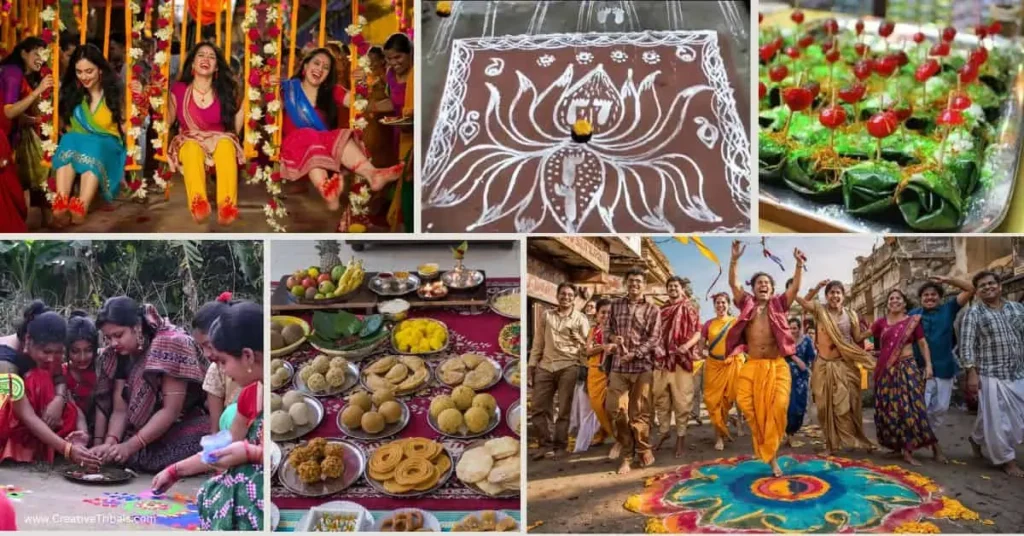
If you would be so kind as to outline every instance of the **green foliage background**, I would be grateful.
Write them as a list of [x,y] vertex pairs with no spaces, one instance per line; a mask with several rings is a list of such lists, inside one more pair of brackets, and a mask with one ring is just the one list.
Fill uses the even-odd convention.
[[0,241],[0,335],[13,333],[25,307],[32,299],[41,299],[53,309],[66,314],[75,309],[82,309],[94,315],[107,297],[127,295],[140,302],[151,303],[177,325],[189,325],[199,306],[229,290],[238,298],[263,303],[263,243],[259,241],[55,241],[24,241]]

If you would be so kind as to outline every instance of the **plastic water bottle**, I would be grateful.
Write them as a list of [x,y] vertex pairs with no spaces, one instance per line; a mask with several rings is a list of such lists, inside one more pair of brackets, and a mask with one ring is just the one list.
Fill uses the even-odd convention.
[[230,445],[233,441],[229,430],[223,430],[215,434],[203,436],[200,441],[203,450],[201,458],[204,463],[210,464],[214,463],[218,460],[213,456],[213,453]]

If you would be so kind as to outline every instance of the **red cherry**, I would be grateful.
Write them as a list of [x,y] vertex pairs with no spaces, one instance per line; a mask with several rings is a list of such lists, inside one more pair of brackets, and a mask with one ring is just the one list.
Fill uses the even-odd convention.
[[893,112],[896,116],[898,121],[902,123],[911,117],[913,113],[913,107],[911,103],[908,102],[903,104],[903,108],[894,108]]
[[787,66],[783,65],[777,65],[768,70],[770,80],[776,83],[778,83],[785,79],[788,75],[788,70]]
[[959,79],[962,84],[969,84],[977,80],[979,73],[978,67],[974,64],[969,62],[962,66],[959,72]]
[[812,82],[805,83],[803,87],[811,92],[813,98],[817,98],[820,93],[821,86],[818,82],[810,81]]
[[875,114],[866,122],[866,127],[870,135],[877,138],[883,138],[887,137],[895,132],[899,124],[898,118],[894,112],[890,111],[883,111]]
[[1000,21],[996,20],[991,23],[988,29],[988,33],[991,35],[997,35],[1001,33],[1002,27]]
[[824,126],[833,130],[844,124],[847,118],[845,110],[840,105],[833,105],[823,108],[819,113],[819,122]]
[[889,55],[883,58],[874,60],[873,64],[874,70],[880,76],[886,78],[891,76],[895,72],[899,65],[899,59],[892,55]]
[[950,108],[961,111],[965,110],[971,106],[972,102],[970,98],[965,94],[961,93],[953,97],[950,103]]
[[820,46],[823,52],[827,52],[832,49],[835,45],[835,44],[834,40],[830,40],[821,44]]
[[880,37],[887,38],[892,35],[895,29],[895,23],[887,21],[883,21],[880,25],[878,30]]
[[946,26],[942,31],[941,36],[942,40],[948,42],[952,42],[955,38],[957,31],[953,26]]
[[893,53],[898,63],[898,66],[901,67],[905,66],[910,63],[909,57],[904,51],[900,50]]
[[925,35],[921,32],[918,32],[914,34],[912,38],[915,43],[918,44],[922,43],[925,39]]
[[984,39],[988,34],[988,28],[983,25],[979,25],[974,28],[975,33],[979,39]]
[[803,12],[799,10],[796,10],[791,13],[790,17],[793,22],[797,24],[801,24],[805,20],[805,16]]
[[936,123],[940,125],[950,126],[954,126],[962,124],[964,120],[962,113],[959,110],[948,108],[941,111],[936,120]]
[[759,47],[759,56],[762,62],[769,63],[776,53],[776,49],[769,44]]
[[767,88],[765,84],[763,82],[759,82],[758,92],[759,96],[759,100],[761,100],[765,98],[767,92]]
[[763,13],[759,13],[759,18],[758,22],[759,24],[763,22],[764,18],[764,14]]
[[858,36],[862,34],[865,26],[863,21],[861,20],[857,20],[855,24],[855,31]]
[[801,48],[806,48],[810,46],[814,41],[814,36],[810,34],[806,34],[798,40],[798,46]]
[[830,35],[834,35],[838,33],[839,29],[837,20],[833,18],[829,18],[824,22],[823,26],[826,33]]
[[792,111],[801,111],[810,107],[813,102],[814,97],[809,89],[801,87],[791,87],[783,90],[782,95],[782,99]]
[[786,47],[785,54],[793,59],[798,59],[800,56],[800,49],[796,47]]
[[859,57],[864,57],[866,50],[867,52],[867,48],[866,44],[857,42],[854,46],[854,49],[856,53]]
[[865,80],[870,77],[873,71],[873,62],[867,59],[863,59],[856,62],[853,69],[855,76],[860,80]]
[[826,61],[830,63],[836,63],[840,58],[840,53],[838,48],[833,48],[826,52],[825,57]]
[[986,48],[980,45],[977,49],[971,51],[969,58],[969,62],[977,67],[979,67],[985,63],[988,58],[988,52]]
[[863,84],[859,82],[855,82],[854,84],[842,88],[837,91],[837,95],[840,99],[849,104],[854,104],[860,101],[867,91],[867,87]]
[[950,46],[948,42],[940,42],[932,46],[929,51],[929,55],[936,56],[944,57],[949,55],[950,51]]
[[933,59],[930,59],[925,62],[920,64],[915,70],[914,76],[917,81],[923,83],[936,74],[941,68],[937,60]]
[[784,47],[784,42],[783,38],[780,36],[775,39],[774,39],[771,44],[775,50],[780,50]]

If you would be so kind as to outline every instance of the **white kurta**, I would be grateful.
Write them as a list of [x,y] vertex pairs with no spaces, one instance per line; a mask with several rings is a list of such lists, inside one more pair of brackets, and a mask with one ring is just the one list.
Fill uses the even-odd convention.
[[979,406],[972,439],[981,446],[983,454],[995,465],[1001,465],[1016,459],[1015,447],[1024,443],[1024,379],[1009,381],[980,375]]

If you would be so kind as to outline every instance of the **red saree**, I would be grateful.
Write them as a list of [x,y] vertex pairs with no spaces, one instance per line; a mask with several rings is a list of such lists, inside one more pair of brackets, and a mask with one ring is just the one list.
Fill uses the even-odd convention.
[[[5,403],[0,410],[0,422],[8,434],[0,461],[11,459],[18,462],[37,462],[42,461],[53,463],[55,451],[38,440],[24,424],[15,415],[13,403]],[[45,369],[35,368],[24,375],[25,395],[35,412],[40,415],[55,396],[55,387],[51,373]],[[76,429],[77,409],[73,404],[65,404],[60,428],[55,431],[58,436],[65,437]]]

